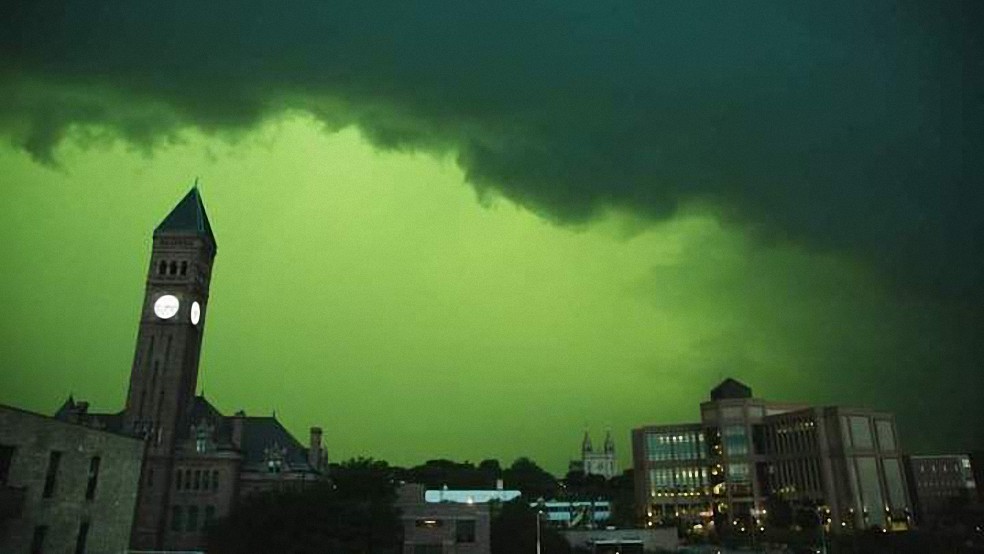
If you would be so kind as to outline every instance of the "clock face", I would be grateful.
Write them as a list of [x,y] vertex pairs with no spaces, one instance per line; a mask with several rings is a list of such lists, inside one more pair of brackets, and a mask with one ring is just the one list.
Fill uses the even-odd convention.
[[154,312],[156,316],[162,319],[169,319],[177,313],[180,304],[178,298],[173,295],[163,295],[157,299],[154,305]]
[[201,313],[200,304],[196,301],[194,301],[191,306],[190,311],[190,319],[192,324],[195,325],[199,324]]

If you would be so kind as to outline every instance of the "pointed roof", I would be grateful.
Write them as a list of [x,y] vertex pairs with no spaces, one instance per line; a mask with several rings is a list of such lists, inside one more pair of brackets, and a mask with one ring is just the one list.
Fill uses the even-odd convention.
[[584,437],[582,441],[582,452],[592,452],[593,450],[592,444],[587,429],[584,434]]
[[727,378],[712,390],[710,395],[712,401],[727,399],[731,399],[752,398],[752,392],[751,388],[740,382],[732,378]]
[[208,237],[215,245],[215,240],[198,187],[195,185],[172,210],[158,226],[155,230],[155,235],[161,233],[194,234]]
[[604,449],[605,453],[614,453],[615,447],[614,441],[611,435],[611,431],[609,428],[606,432],[606,436],[604,444]]

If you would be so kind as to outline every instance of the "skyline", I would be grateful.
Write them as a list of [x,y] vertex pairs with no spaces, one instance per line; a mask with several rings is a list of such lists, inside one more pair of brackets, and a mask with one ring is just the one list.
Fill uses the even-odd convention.
[[49,414],[71,393],[109,411],[122,408],[153,229],[198,177],[219,246],[202,358],[201,388],[224,412],[277,413],[297,436],[321,424],[332,460],[364,454],[406,466],[432,458],[469,459],[530,457],[558,474],[576,454],[585,425],[597,436],[611,426],[623,467],[628,465],[629,429],[645,424],[692,421],[712,385],[734,376],[767,400],[870,407],[896,412],[904,446],[916,453],[984,448],[981,418],[984,211],[979,29],[971,25],[972,3],[917,7],[895,2],[831,2],[824,13],[797,6],[754,6],[558,3],[488,8],[436,5],[426,10],[301,2],[292,10],[236,10],[230,5],[108,6],[97,12],[78,2],[45,1],[19,7],[0,23],[0,90],[9,101],[0,107],[0,260],[6,315],[0,324],[0,402]]

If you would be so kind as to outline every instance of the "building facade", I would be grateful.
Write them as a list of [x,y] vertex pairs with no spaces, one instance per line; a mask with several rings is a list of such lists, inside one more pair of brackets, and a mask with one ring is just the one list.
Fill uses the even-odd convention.
[[889,413],[833,407],[818,407],[770,402],[754,398],[750,388],[730,378],[711,390],[710,400],[700,405],[700,423],[644,426],[633,430],[632,436],[637,506],[649,526],[680,520],[704,526],[728,524],[744,527],[764,524],[768,502],[780,500],[802,508],[816,509],[821,520],[836,527],[896,529],[911,524],[911,504],[906,486],[894,417]]
[[930,455],[906,456],[905,466],[917,521],[921,524],[930,524],[968,503],[977,501],[978,493],[976,480],[972,470],[971,457],[965,453],[957,455]]
[[569,466],[569,471],[583,473],[583,475],[598,475],[610,479],[618,474],[618,467],[614,441],[609,430],[607,431],[602,450],[594,450],[588,430],[584,432],[581,447],[581,460],[572,460]]
[[138,495],[145,445],[142,440],[56,420],[50,417],[0,405],[0,553],[54,552],[100,554],[118,554],[128,547]]
[[155,229],[127,397],[122,412],[107,414],[91,413],[86,403],[69,398],[54,417],[140,438],[146,446],[131,543],[137,550],[197,550],[204,545],[204,531],[210,520],[226,515],[240,496],[255,491],[294,486],[319,478],[327,463],[321,429],[313,426],[307,446],[296,440],[274,417],[251,417],[241,411],[227,417],[201,395],[196,394],[200,354],[208,312],[211,279],[217,246],[198,188],[193,188]]
[[[496,495],[480,494],[493,491],[461,491],[464,495],[444,494],[441,501],[427,501],[428,493],[423,485],[405,484],[399,488],[396,506],[400,509],[404,540],[403,554],[490,554],[491,519],[489,499],[495,499]],[[485,498],[486,502],[477,502],[475,498]],[[516,491],[496,491],[499,493]],[[446,493],[455,491],[442,491]]]

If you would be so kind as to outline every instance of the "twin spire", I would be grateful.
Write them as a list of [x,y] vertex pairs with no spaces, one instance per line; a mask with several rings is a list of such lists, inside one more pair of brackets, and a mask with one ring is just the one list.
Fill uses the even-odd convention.
[[[611,435],[611,431],[607,429],[603,449],[604,453],[614,453],[615,447],[614,441]],[[582,442],[582,454],[593,452],[593,446],[588,432],[586,429]]]

